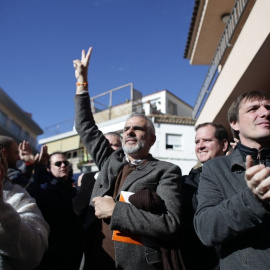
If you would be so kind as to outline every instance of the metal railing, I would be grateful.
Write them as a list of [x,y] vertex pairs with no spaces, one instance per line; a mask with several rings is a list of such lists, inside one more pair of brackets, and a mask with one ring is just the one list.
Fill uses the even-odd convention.
[[[141,101],[142,93],[134,88],[132,82],[127,84],[123,85],[105,92],[90,98],[91,105],[93,113],[98,113],[102,111],[107,111],[108,115],[107,120],[111,120],[111,107],[121,104],[123,104],[127,101],[123,98],[126,96],[128,100],[132,102],[132,111],[138,110],[137,107],[142,105]],[[42,139],[74,130],[74,123],[75,119],[74,118],[67,120],[44,128],[44,133],[39,136],[39,140]],[[109,99],[107,105],[103,103],[102,97],[107,96],[109,95]],[[125,95],[122,96],[120,93],[120,90],[123,90]],[[115,98],[113,103],[113,94],[115,94]],[[99,101],[100,97],[102,102]]]
[[231,46],[230,42],[231,38],[244,11],[247,4],[250,0],[237,0],[230,15],[229,21],[226,26],[220,41],[214,56],[202,87],[195,103],[193,110],[193,119],[196,119],[200,109],[206,100],[206,95],[210,93],[210,86],[213,84],[214,80],[217,76],[218,67],[225,52],[227,48]]

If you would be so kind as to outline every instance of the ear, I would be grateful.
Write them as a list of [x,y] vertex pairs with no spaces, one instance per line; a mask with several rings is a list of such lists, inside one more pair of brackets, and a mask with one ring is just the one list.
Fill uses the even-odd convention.
[[227,151],[228,151],[229,143],[225,138],[222,143],[223,143],[223,149],[222,149],[224,153]]
[[4,147],[2,152],[7,159],[8,153],[8,152]]
[[155,143],[156,139],[156,135],[152,134],[151,137],[151,138],[150,142],[151,146]]
[[234,121],[230,123],[231,128],[236,131],[239,131],[239,127],[237,122]]
[[51,172],[50,168],[47,167],[47,171],[50,173]]

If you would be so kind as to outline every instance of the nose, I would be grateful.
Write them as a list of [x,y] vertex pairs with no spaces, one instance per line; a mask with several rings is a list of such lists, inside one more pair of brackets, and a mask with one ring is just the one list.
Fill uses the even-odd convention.
[[64,167],[65,169],[66,166],[64,162],[62,160],[61,166],[59,167],[63,168]]
[[259,112],[260,112],[260,116],[263,117],[268,117],[270,115],[270,111],[269,108],[265,107],[266,106],[261,106]]
[[202,141],[198,142],[197,147],[198,148],[200,148],[198,149],[204,148],[204,143],[205,142]]
[[128,128],[130,129],[127,130],[127,135],[134,135],[134,133],[135,135],[134,130],[132,126]]

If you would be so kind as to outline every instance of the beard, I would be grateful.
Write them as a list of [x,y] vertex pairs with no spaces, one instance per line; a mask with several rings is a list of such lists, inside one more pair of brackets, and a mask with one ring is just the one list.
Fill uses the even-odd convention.
[[134,146],[130,145],[132,146],[128,146],[123,143],[122,147],[123,151],[127,154],[132,154],[137,153],[144,147],[144,143],[146,143],[142,140],[137,140],[137,144]]

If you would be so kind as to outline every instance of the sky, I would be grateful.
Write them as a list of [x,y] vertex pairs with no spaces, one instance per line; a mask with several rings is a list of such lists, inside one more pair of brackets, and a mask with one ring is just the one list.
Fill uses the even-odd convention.
[[134,87],[145,95],[161,90],[166,89],[193,107],[209,67],[203,66],[191,66],[188,59],[183,59],[195,0],[22,0],[0,0],[0,32],[1,36],[0,53],[0,86],[24,111],[32,113],[33,120],[44,130],[53,125],[74,119],[74,100],[76,85],[72,60],[81,58],[81,50],[93,47],[88,76],[90,97],[129,83],[133,83]]

